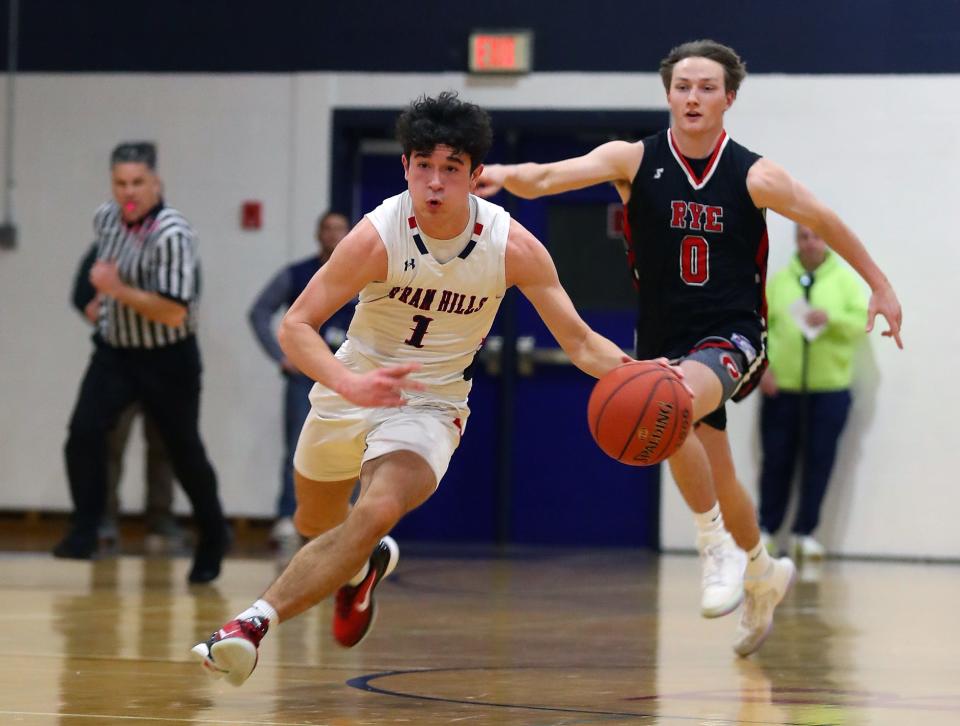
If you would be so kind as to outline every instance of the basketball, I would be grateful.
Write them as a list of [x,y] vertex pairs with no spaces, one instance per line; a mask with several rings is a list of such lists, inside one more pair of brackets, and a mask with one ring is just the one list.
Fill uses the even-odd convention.
[[594,440],[606,454],[622,463],[635,466],[646,466],[658,463],[673,454],[683,443],[690,429],[692,418],[692,397],[682,383],[671,371],[660,365],[646,361],[638,361],[624,364],[610,371],[596,382],[588,403],[588,424]]

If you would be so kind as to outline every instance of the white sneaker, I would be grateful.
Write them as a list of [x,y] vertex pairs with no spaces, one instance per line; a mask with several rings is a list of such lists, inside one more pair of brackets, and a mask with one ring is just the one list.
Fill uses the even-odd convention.
[[703,538],[699,537],[697,544],[701,559],[702,581],[701,615],[706,618],[716,618],[730,613],[739,606],[744,596],[743,587],[743,580],[747,559],[746,553],[737,547],[729,533],[724,532],[719,536],[715,535]]
[[734,651],[742,657],[746,657],[760,648],[772,629],[774,611],[791,587],[796,577],[796,569],[790,558],[785,557],[775,560],[766,575],[758,579],[746,578],[744,582],[744,607],[741,613],[734,644]]
[[791,537],[791,551],[795,559],[800,560],[821,560],[825,558],[826,554],[825,548],[815,539],[811,536],[807,535],[795,535]]

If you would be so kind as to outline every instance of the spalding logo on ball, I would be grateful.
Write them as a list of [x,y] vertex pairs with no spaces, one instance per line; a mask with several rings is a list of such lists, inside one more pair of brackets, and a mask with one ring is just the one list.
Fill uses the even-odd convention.
[[605,453],[620,462],[636,466],[652,465],[665,460],[679,449],[689,432],[692,420],[692,397],[680,380],[669,368],[647,361],[637,361],[624,364],[612,370],[597,381],[591,394],[588,405],[588,422],[593,439]]

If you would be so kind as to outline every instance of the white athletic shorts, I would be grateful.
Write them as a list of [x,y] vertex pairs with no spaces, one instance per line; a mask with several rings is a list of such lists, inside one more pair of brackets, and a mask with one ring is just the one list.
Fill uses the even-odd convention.
[[343,481],[357,478],[365,462],[395,451],[412,451],[425,459],[433,471],[438,485],[447,469],[452,455],[458,445],[469,412],[467,408],[440,399],[423,396],[413,397],[406,406],[395,408],[367,408],[355,406],[318,382],[310,392],[311,410],[302,427],[294,457],[294,468],[303,476],[314,481]]

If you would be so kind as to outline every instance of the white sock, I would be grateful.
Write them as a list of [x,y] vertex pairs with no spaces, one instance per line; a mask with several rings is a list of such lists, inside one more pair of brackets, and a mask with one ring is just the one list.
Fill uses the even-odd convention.
[[347,584],[354,587],[359,585],[367,575],[369,571],[369,558],[364,564],[360,571],[351,579],[349,580]]
[[249,608],[238,615],[236,619],[240,620],[255,617],[267,619],[271,625],[275,626],[279,624],[279,617],[276,610],[269,603],[262,599],[259,599]]
[[761,540],[748,554],[748,562],[746,570],[746,577],[754,579],[758,579],[764,577],[772,566],[773,562],[768,553]]
[[711,509],[706,512],[693,514],[699,537],[710,537],[724,533],[725,529],[722,514],[720,510],[719,503],[715,503]]

